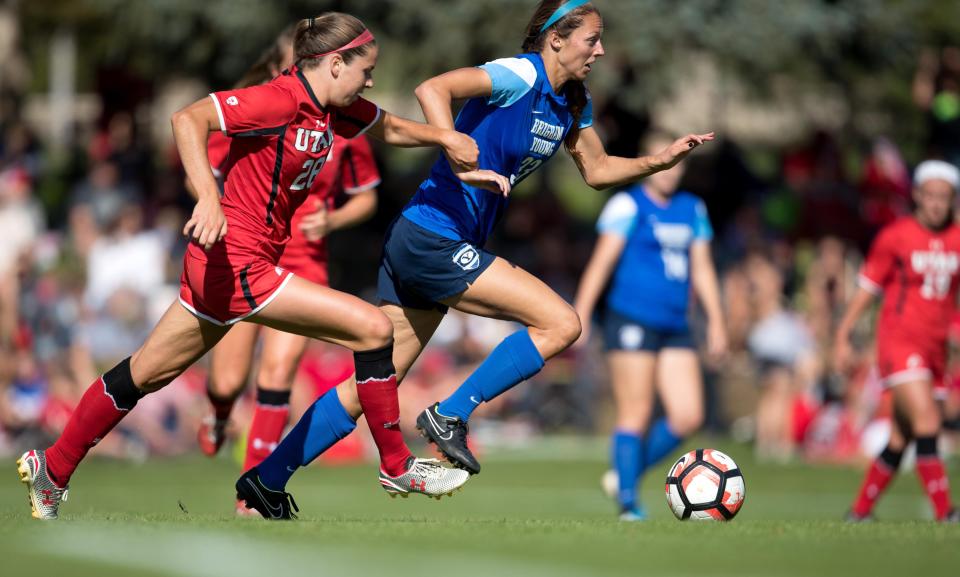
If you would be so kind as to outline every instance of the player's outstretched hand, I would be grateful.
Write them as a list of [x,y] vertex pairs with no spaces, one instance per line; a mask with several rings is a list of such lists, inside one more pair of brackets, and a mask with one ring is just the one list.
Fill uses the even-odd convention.
[[663,165],[663,170],[673,167],[687,156],[690,152],[703,143],[714,140],[715,136],[715,132],[711,132],[704,134],[689,134],[678,139],[660,153],[658,155]]
[[458,178],[463,182],[472,186],[485,189],[502,195],[508,197],[512,188],[509,179],[491,170],[482,169],[469,171],[455,172]]
[[460,171],[473,171],[478,169],[478,163],[479,149],[475,140],[468,135],[450,129],[445,136],[442,145],[449,161],[455,172]]
[[205,250],[209,250],[217,242],[223,239],[227,232],[227,222],[218,198],[212,197],[206,197],[198,200],[190,219],[186,224],[182,233]]

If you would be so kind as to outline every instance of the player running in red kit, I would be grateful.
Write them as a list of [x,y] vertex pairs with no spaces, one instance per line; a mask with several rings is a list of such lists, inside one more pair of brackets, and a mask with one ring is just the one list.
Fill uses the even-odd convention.
[[[261,333],[263,338],[256,380],[257,387],[254,414],[246,440],[244,471],[258,465],[278,443],[288,422],[290,393],[300,360],[309,341],[304,336],[262,327],[253,323],[238,323],[211,352],[211,368],[207,391],[212,413],[203,422],[198,432],[198,441],[204,454],[214,457],[222,446],[230,414],[236,400],[246,387],[250,374],[258,337]],[[350,140],[334,134],[333,147],[313,185],[310,196],[294,214],[290,227],[290,238],[279,261],[280,267],[300,277],[328,287],[327,251],[326,238],[333,231],[353,226],[374,215],[377,204],[376,187],[381,181],[369,142],[364,134]],[[291,25],[243,76],[240,87],[255,86],[269,81],[293,64],[293,34],[295,30]],[[214,175],[221,180],[228,167],[231,138],[215,131],[207,141],[208,155]],[[340,208],[335,208],[334,201],[346,197]],[[250,511],[238,503],[237,513]]]
[[916,205],[914,213],[887,226],[877,236],[859,276],[859,288],[838,328],[835,341],[836,367],[847,367],[851,356],[849,337],[853,327],[875,297],[883,298],[877,328],[877,361],[884,384],[893,396],[895,415],[890,442],[868,470],[864,482],[847,520],[862,521],[871,518],[874,505],[897,471],[906,445],[912,440],[916,443],[917,460],[916,471],[938,521],[960,521],[957,510],[952,507],[944,465],[936,449],[941,427],[941,415],[934,392],[943,384],[949,323],[956,308],[960,278],[960,227],[953,223],[952,210],[960,178],[955,166],[939,161],[927,161],[916,167],[913,197]]
[[[381,457],[380,482],[388,492],[417,492],[437,496],[451,492],[467,481],[468,473],[443,467],[436,461],[413,458],[400,433],[396,378],[392,360],[393,324],[378,308],[354,297],[294,276],[279,266],[294,211],[306,200],[332,148],[334,132],[350,138],[366,132],[395,146],[441,146],[462,180],[477,183],[503,178],[488,171],[474,170],[478,156],[476,142],[462,133],[398,118],[359,96],[373,84],[372,73],[379,52],[374,38],[358,19],[343,13],[328,13],[298,23],[294,46],[296,66],[268,84],[215,93],[175,113],[171,123],[182,162],[199,199],[184,231],[193,241],[185,254],[179,301],[173,303],[139,349],[90,385],[58,440],[47,450],[30,450],[18,460],[18,472],[27,486],[35,518],[56,519],[71,477],[88,450],[115,427],[144,395],[164,387],[217,344],[236,322],[247,321],[341,345],[354,351],[357,393]],[[238,497],[267,518],[291,518],[296,507],[288,493],[266,489],[252,470],[236,481]],[[234,137],[222,200],[207,157],[207,134],[219,129]]]

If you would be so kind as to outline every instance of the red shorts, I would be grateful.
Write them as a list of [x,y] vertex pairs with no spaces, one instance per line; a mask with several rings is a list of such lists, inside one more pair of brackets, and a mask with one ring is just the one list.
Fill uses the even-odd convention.
[[194,251],[202,251],[192,244],[184,257],[179,299],[183,306],[196,316],[218,325],[231,325],[256,313],[272,301],[294,275],[264,257],[254,257],[244,262],[236,258],[226,258],[223,252],[209,255],[206,260],[196,255]]
[[944,380],[947,352],[945,344],[916,342],[911,342],[901,339],[880,339],[878,342],[877,357],[880,373],[885,387],[889,388],[905,382],[920,380],[930,380],[937,391],[944,386]]
[[314,244],[308,244],[306,240],[295,235],[288,243],[279,261],[279,266],[291,272],[297,276],[323,286],[329,286],[326,252],[325,245],[321,250]]

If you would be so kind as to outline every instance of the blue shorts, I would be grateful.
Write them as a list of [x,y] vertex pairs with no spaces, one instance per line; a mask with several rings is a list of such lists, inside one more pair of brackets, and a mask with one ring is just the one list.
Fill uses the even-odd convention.
[[691,349],[695,348],[692,336],[688,329],[676,330],[653,328],[628,318],[608,308],[603,315],[602,324],[605,351],[638,351],[657,352],[666,348],[674,348]]
[[400,215],[391,225],[386,234],[379,272],[377,296],[379,300],[415,309],[446,311],[447,307],[438,302],[464,292],[496,258],[493,254],[462,240],[452,240],[432,232]]

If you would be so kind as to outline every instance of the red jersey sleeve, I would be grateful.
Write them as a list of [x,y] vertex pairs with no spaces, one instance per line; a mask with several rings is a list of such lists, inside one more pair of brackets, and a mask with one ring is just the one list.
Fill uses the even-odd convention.
[[366,136],[362,135],[356,138],[342,141],[343,147],[339,156],[341,165],[339,172],[343,189],[346,194],[354,194],[371,189],[379,185],[381,181],[381,177],[374,159],[370,143]]
[[380,119],[381,109],[375,104],[362,98],[358,98],[354,103],[347,107],[336,109],[333,114],[333,132],[347,139],[361,135]]
[[253,135],[281,127],[292,121],[298,112],[298,100],[287,89],[272,83],[262,85],[211,93],[210,97],[214,100],[222,131],[229,136],[238,136]]
[[881,231],[872,245],[858,277],[858,285],[872,294],[878,295],[882,293],[884,288],[889,282],[894,272],[895,262],[896,237],[894,229],[888,228]]

